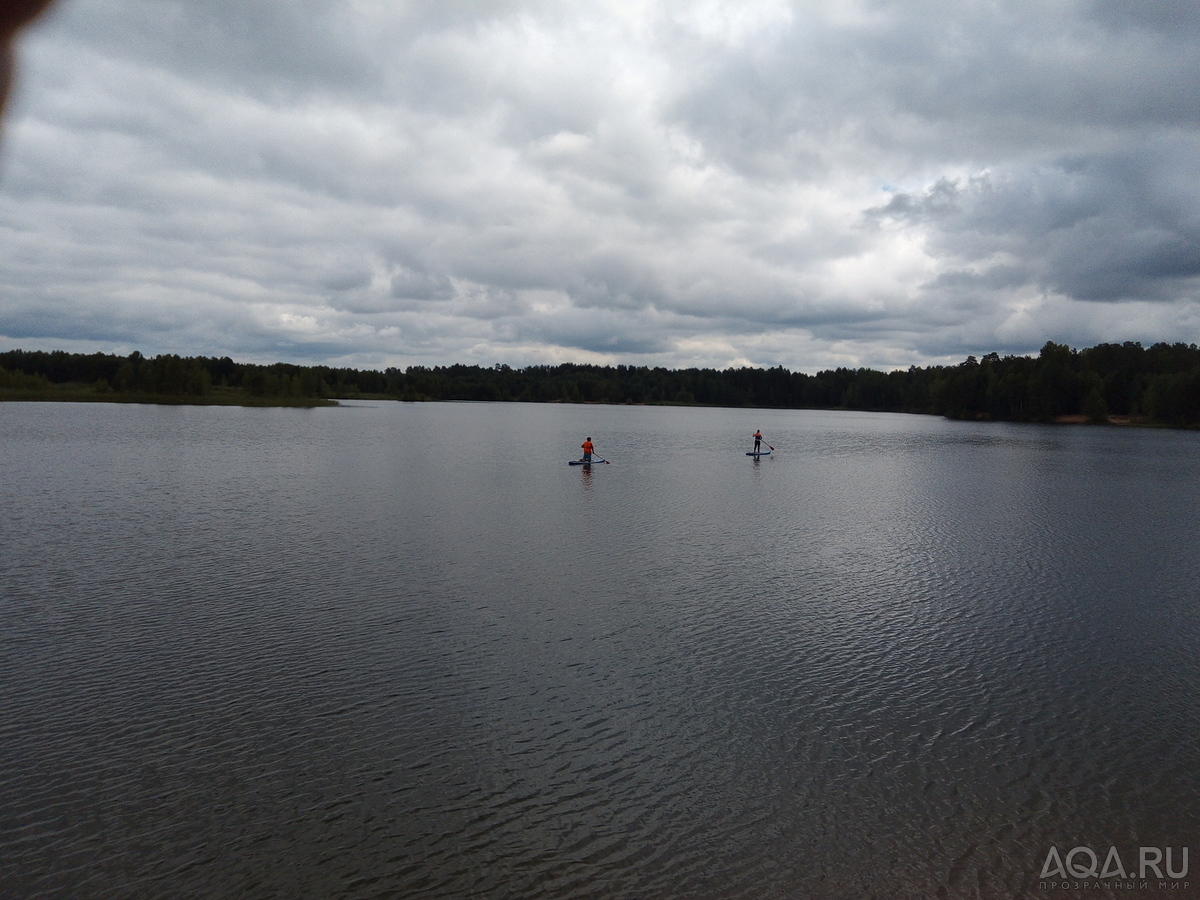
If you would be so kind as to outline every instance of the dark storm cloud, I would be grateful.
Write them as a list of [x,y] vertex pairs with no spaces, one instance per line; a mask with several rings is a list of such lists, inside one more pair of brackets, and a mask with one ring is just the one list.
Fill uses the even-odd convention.
[[92,50],[146,66],[168,70],[197,82],[230,86],[237,92],[281,92],[290,95],[318,90],[350,90],[370,83],[375,69],[360,47],[367,36],[356,31],[356,17],[346,15],[346,4],[324,0],[290,0],[285,4],[270,0],[125,0],[113,3],[79,3],[59,14],[72,18],[72,37]]
[[646,321],[612,313],[594,310],[577,312],[562,316],[542,318],[524,318],[513,323],[515,337],[521,340],[542,342],[561,347],[575,347],[587,352],[601,354],[615,354],[623,356],[651,355],[669,350],[668,340],[646,327]]
[[1091,15],[1098,21],[1116,30],[1141,29],[1154,32],[1156,36],[1165,40],[1180,43],[1190,43],[1200,31],[1200,6],[1189,0],[1151,0],[1151,2],[1131,3],[1124,0],[1095,0],[1089,6]]
[[407,269],[402,269],[391,277],[391,294],[397,298],[427,300],[448,299],[454,296],[454,289],[449,278],[443,275],[432,275]]
[[948,269],[933,282],[934,287],[970,284],[977,289],[1018,286],[1023,283],[1081,300],[1108,302],[1136,299],[1172,303],[1200,272],[1200,191],[1189,178],[1200,145],[1188,148],[1172,146],[1083,158],[1066,158],[1040,167],[980,177],[964,184],[942,178],[922,195],[897,194],[885,206],[869,211],[872,218],[893,218],[930,227],[932,245],[952,257],[970,262],[973,270]]

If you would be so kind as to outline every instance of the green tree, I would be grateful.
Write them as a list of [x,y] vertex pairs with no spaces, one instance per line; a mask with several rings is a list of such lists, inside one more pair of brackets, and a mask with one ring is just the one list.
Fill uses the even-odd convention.
[[1109,409],[1099,387],[1093,387],[1084,402],[1083,412],[1089,422],[1095,424],[1107,424],[1109,420]]

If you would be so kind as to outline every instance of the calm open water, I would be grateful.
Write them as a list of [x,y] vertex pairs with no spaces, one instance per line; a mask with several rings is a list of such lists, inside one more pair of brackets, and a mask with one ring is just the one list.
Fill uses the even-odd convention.
[[[1141,846],[1191,850],[1188,888],[1160,891],[1154,877],[1133,896],[1199,896],[1200,873],[1200,433],[971,423],[884,414],[511,404],[364,404],[314,410],[8,403],[0,408],[0,895],[6,898],[867,898],[1069,896],[1039,877],[1051,848],[1116,849],[1132,871]],[[587,434],[611,465],[567,467]],[[778,453],[759,462],[744,455],[758,426]],[[1085,892],[1087,896],[1131,896],[1121,883]]]

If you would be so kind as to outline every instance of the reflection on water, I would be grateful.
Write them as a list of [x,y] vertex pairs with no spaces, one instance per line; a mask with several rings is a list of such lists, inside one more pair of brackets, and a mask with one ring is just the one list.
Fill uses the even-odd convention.
[[[1197,758],[1197,434],[1137,430],[965,424],[918,417],[786,411],[387,403],[305,411],[10,403],[0,407],[4,516],[0,546],[0,797],[0,886],[12,897],[983,897],[1036,895],[1047,850],[1196,846]],[[583,435],[595,435],[611,465],[567,467]],[[759,426],[778,451],[762,460],[743,455]]]
[[581,483],[585,490],[590,490],[592,486],[592,466],[590,465],[579,466]]

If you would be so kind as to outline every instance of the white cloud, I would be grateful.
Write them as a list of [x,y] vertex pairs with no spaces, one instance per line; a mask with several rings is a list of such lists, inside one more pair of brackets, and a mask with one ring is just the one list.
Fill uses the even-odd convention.
[[1069,0],[1061,3],[803,2],[427,2],[66,0],[25,44],[24,68],[0,163],[0,338],[13,346],[124,349],[369,365],[596,361],[659,365],[907,366],[990,352],[1027,352],[1053,341],[1196,340],[1200,275],[1200,188],[1192,175],[1200,131],[1200,18],[1191,4]]

